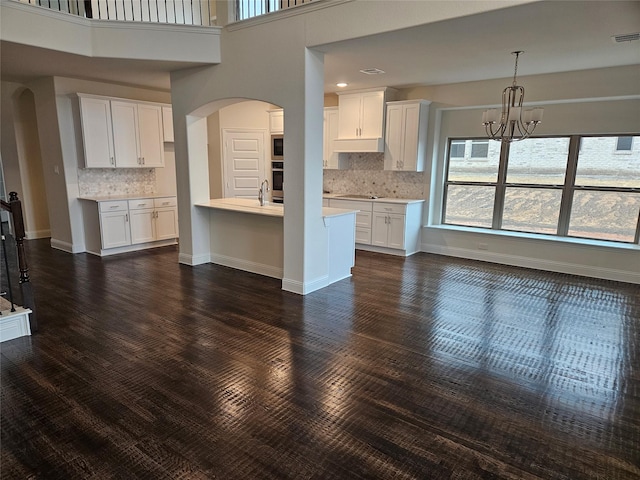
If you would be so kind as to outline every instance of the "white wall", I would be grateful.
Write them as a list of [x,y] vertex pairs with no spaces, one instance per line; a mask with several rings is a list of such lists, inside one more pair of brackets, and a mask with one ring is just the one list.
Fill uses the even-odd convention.
[[[186,119],[189,114],[203,119],[225,104],[206,107],[218,101],[241,98],[255,99],[282,106],[285,111],[285,148],[288,153],[288,177],[284,227],[285,234],[284,287],[304,293],[328,276],[327,259],[320,252],[326,252],[326,234],[321,215],[322,172],[323,76],[321,56],[308,53],[305,48],[305,19],[297,15],[269,25],[261,25],[232,32],[223,31],[223,44],[225,48],[225,61],[216,67],[190,72],[175,72],[172,76],[172,97],[176,130],[176,151],[181,233],[181,260],[189,264],[195,258],[206,258],[208,251],[197,251],[197,246],[205,247],[199,240],[205,233],[208,220],[199,215],[191,205],[208,199],[208,165],[200,156],[201,148],[187,138],[187,125],[191,123],[195,135],[199,135],[200,128],[196,119]],[[200,184],[203,177],[207,182],[206,186]]]
[[[522,235],[475,231],[440,226],[446,143],[449,137],[485,137],[481,121],[482,111],[500,98],[501,89],[508,84],[506,80],[442,86],[404,91],[405,96],[426,95],[435,101],[433,130],[430,134],[432,147],[431,164],[427,169],[427,197],[429,207],[422,234],[422,251],[569,273],[640,283],[640,247],[621,245],[617,247],[569,239],[565,241]],[[535,131],[539,135],[639,133],[640,129],[640,70],[635,66],[558,74],[524,77],[518,82],[527,88],[526,101],[534,102],[545,108],[543,123]],[[450,102],[469,106],[449,108]],[[482,242],[483,250],[478,249]]]

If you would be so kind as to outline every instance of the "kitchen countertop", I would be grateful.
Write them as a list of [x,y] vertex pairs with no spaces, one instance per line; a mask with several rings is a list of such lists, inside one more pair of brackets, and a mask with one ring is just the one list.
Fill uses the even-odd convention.
[[[284,208],[282,204],[268,203],[262,207],[258,200],[241,198],[222,198],[220,199],[212,199],[205,203],[199,203],[194,205],[201,207],[260,215],[278,217],[284,217]],[[323,207],[322,212],[323,217],[332,217],[356,213],[356,211],[344,209],[327,207]]]
[[344,196],[349,194],[336,193],[332,193],[328,194],[327,193],[323,194],[323,199],[333,199],[354,201],[391,203],[402,204],[417,203],[426,201],[423,199],[416,199],[394,198],[389,197],[371,198],[364,198],[352,197]]
[[78,197],[78,199],[83,200],[98,202],[112,201],[117,200],[129,200],[144,199],[159,198],[176,197],[176,194],[133,194],[131,195],[118,195],[96,196],[88,196]]

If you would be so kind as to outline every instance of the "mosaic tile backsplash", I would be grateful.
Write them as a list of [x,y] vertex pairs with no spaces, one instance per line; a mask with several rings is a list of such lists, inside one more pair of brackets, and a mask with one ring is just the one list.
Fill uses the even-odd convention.
[[342,153],[340,160],[341,170],[324,170],[323,183],[323,189],[332,193],[343,193],[367,195],[375,195],[381,197],[404,198],[419,199],[424,198],[424,190],[425,178],[423,172],[400,172],[383,170],[384,166],[384,153],[360,153],[346,154]]
[[145,169],[131,168],[103,169],[89,169],[78,169],[78,183],[80,196],[86,196],[93,197],[98,196],[121,195],[137,195],[154,194],[156,187],[156,177],[154,168]]

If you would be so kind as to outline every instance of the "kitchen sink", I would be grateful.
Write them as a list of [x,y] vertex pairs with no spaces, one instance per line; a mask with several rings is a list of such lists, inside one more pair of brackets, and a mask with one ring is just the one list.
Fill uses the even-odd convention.
[[336,198],[342,198],[363,199],[377,199],[381,197],[379,197],[374,195],[370,195],[350,194],[343,194],[341,195],[336,195]]

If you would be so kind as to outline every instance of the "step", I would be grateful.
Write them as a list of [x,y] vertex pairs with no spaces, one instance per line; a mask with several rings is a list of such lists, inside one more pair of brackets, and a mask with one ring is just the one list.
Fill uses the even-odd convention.
[[19,337],[32,335],[31,334],[29,319],[30,309],[16,306],[14,313],[9,309],[1,311],[0,320],[0,342],[8,341]]

